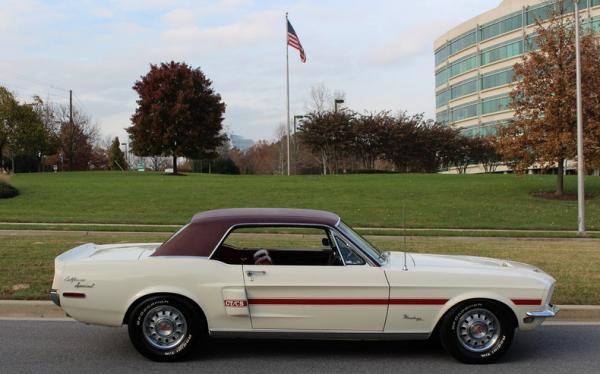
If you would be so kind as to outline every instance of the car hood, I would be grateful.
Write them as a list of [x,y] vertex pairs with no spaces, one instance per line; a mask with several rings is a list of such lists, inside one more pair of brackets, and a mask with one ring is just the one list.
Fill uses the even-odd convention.
[[[483,257],[455,255],[441,255],[433,254],[407,253],[407,268],[435,267],[446,268],[465,269],[474,268],[478,269],[487,268],[504,268],[530,270],[537,272],[541,272],[540,270],[530,265],[517,262]],[[388,265],[392,267],[404,267],[404,254],[401,252],[397,253],[391,252],[388,256]]]

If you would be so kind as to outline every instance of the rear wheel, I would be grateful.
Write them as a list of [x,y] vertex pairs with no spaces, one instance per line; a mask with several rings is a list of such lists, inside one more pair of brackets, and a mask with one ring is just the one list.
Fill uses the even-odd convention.
[[460,361],[471,364],[485,364],[497,361],[509,348],[513,340],[515,328],[513,320],[506,310],[501,306],[492,302],[483,301],[479,302],[469,302],[460,304],[449,311],[444,318],[440,330],[440,337],[443,347],[454,357]]
[[206,330],[203,320],[194,307],[188,301],[172,296],[155,296],[145,300],[135,307],[131,314],[128,322],[129,336],[135,348],[146,357],[155,361],[174,361],[179,360],[191,352],[194,346],[203,336]]

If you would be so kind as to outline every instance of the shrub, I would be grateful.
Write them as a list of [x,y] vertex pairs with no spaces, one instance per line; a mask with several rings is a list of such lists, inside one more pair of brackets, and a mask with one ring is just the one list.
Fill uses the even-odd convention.
[[0,199],[5,198],[11,198],[16,196],[20,193],[19,192],[16,188],[5,182],[0,181]]

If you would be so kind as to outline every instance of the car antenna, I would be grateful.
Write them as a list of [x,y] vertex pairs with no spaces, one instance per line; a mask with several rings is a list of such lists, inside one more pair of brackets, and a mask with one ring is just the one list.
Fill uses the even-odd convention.
[[403,246],[404,252],[403,250],[404,263],[402,269],[404,271],[408,271],[407,262],[407,253],[406,234],[407,236],[406,229],[406,220],[405,207],[403,204],[402,210],[403,230]]

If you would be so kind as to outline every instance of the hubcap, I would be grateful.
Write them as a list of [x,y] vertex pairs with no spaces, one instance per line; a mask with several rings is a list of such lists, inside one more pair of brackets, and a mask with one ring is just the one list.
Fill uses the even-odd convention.
[[143,333],[146,340],[153,346],[163,350],[167,350],[175,347],[181,343],[187,334],[187,322],[182,312],[171,306],[164,306],[158,306],[150,310],[146,315],[143,322]]
[[472,352],[482,352],[487,350],[495,344],[500,336],[501,330],[499,322],[496,316],[491,311],[481,308],[479,309],[473,309],[468,311],[460,317],[457,327],[457,337],[463,347]]

